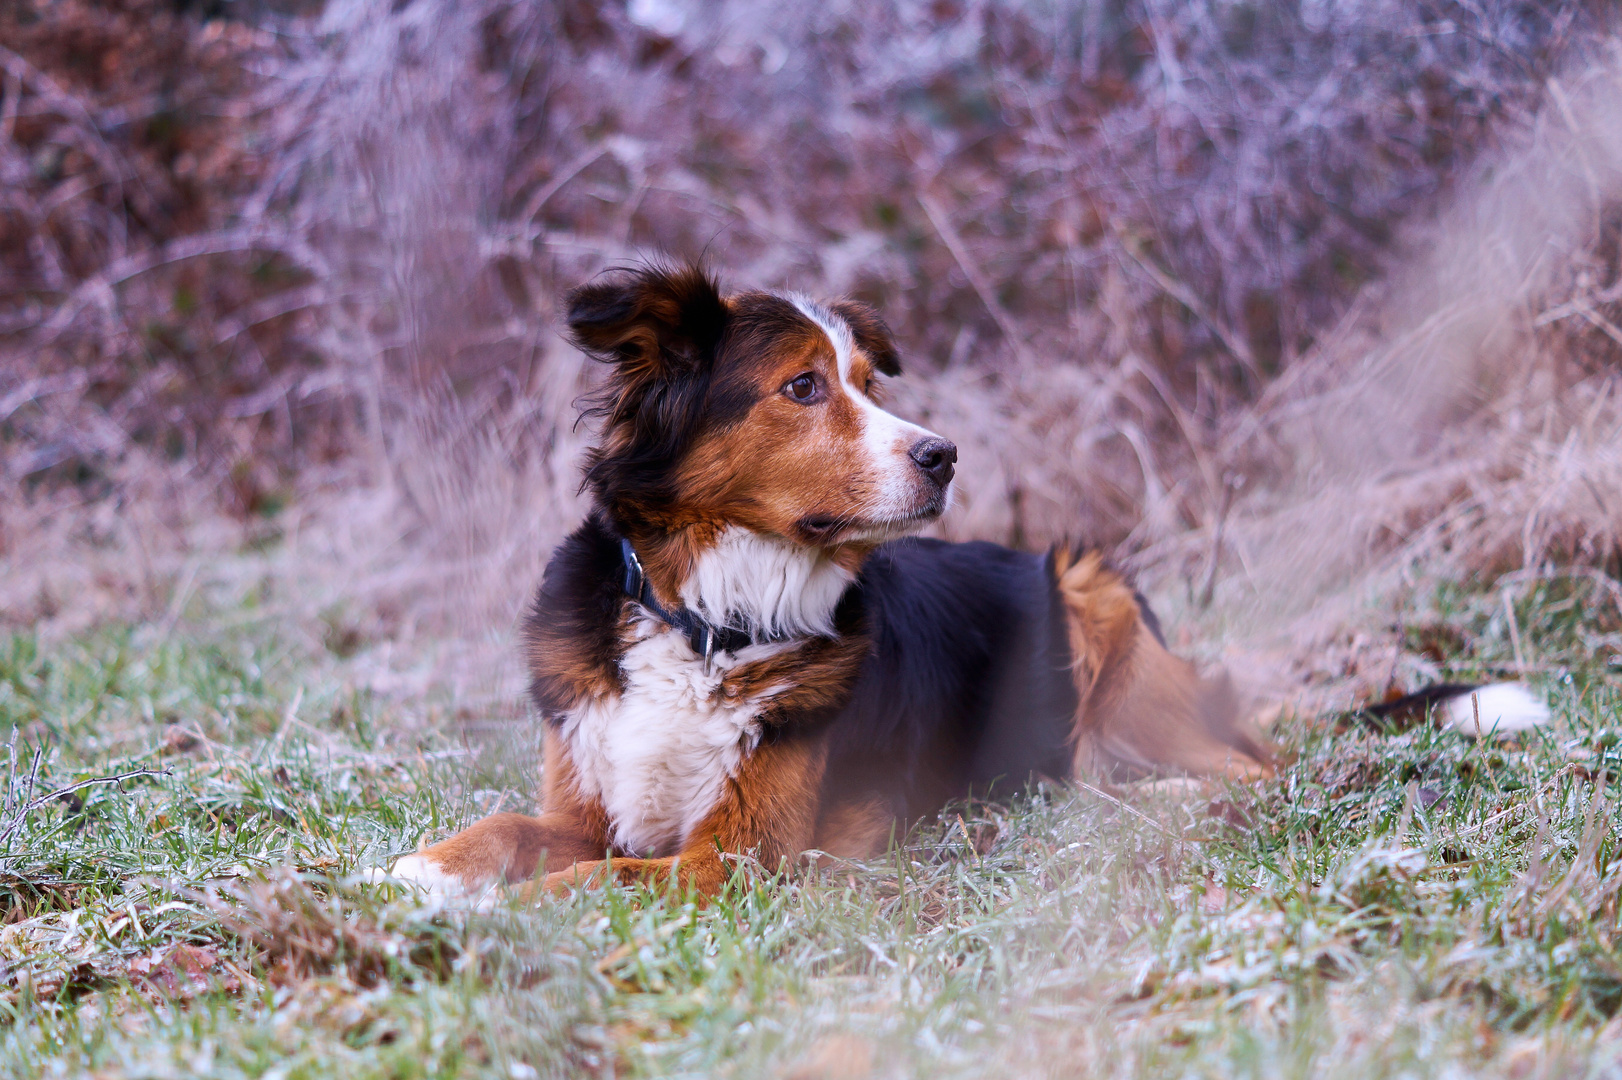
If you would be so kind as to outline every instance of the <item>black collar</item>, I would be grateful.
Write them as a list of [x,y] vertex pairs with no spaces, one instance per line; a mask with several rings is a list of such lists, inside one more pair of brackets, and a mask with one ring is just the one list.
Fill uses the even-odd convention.
[[619,539],[624,567],[623,589],[626,594],[666,623],[684,634],[693,651],[708,665],[716,651],[734,653],[756,642],[749,632],[730,627],[715,627],[686,607],[671,611],[663,607],[656,598],[631,543],[621,535]]

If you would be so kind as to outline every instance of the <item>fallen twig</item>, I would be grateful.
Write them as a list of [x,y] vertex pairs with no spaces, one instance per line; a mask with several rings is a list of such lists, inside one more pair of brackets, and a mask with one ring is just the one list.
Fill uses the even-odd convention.
[[[8,743],[8,756],[11,769],[8,779],[3,821],[0,821],[0,850],[4,850],[26,822],[28,815],[49,803],[89,787],[112,784],[121,786],[124,781],[143,776],[168,776],[171,771],[141,768],[114,775],[89,778],[51,791],[38,797],[31,797],[38,783],[38,777],[44,754],[43,748],[36,750],[27,776],[23,781],[20,794],[12,788],[12,779],[16,776],[15,728]],[[9,867],[12,858],[0,856],[0,868]]]
[[1179,835],[1167,829],[1159,822],[1126,803],[1122,800],[1082,780],[1076,779],[1076,785],[1139,818],[1164,835],[1174,839],[1182,839]]

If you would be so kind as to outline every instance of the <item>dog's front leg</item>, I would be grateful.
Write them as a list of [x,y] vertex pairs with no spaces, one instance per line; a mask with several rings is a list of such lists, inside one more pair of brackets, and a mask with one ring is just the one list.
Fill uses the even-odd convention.
[[391,876],[411,883],[430,894],[485,904],[494,900],[496,887],[529,879],[546,866],[565,866],[583,859],[600,859],[609,844],[604,830],[589,823],[583,815],[554,812],[535,818],[513,813],[500,813],[487,817],[445,840],[398,860],[390,872]]
[[750,855],[772,871],[810,847],[813,838],[827,749],[822,737],[790,735],[758,746],[726,785],[722,797],[701,824],[686,837],[680,855],[655,859],[619,858],[582,862],[550,874],[525,890],[527,899],[537,894],[562,895],[575,888],[600,885],[611,879],[620,883],[681,884],[709,897],[719,892],[728,875],[724,854]]

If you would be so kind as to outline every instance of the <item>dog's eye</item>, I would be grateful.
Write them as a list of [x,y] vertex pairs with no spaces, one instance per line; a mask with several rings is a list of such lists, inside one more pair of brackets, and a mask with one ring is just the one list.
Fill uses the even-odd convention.
[[809,403],[816,398],[818,389],[816,379],[812,372],[804,372],[788,382],[783,388],[783,392],[792,399],[801,403]]

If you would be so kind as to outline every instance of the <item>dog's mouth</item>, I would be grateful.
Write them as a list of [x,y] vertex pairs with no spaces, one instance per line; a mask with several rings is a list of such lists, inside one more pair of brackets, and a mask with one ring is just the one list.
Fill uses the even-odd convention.
[[809,514],[795,522],[795,531],[803,543],[823,547],[846,543],[877,543],[907,535],[942,515],[947,505],[946,493],[942,491],[923,506],[911,513],[879,519],[861,518],[830,514]]
[[812,543],[825,543],[830,541],[850,524],[850,520],[836,515],[820,514],[812,514],[801,518],[796,524],[795,529],[802,539]]

